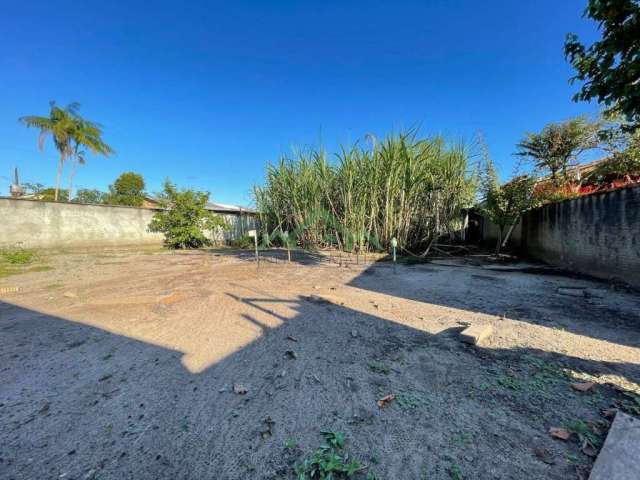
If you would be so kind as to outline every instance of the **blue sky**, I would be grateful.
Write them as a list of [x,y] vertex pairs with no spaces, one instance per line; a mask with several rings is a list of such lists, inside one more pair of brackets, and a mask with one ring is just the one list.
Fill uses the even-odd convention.
[[470,140],[481,130],[503,177],[511,175],[515,145],[525,131],[538,131],[548,122],[598,112],[597,105],[571,102],[571,95],[578,88],[567,83],[573,71],[563,58],[564,34],[574,31],[590,42],[598,35],[594,23],[581,17],[587,0],[502,1],[452,0],[409,2],[184,2],[166,1],[146,2],[47,2],[33,1],[3,3],[0,23],[0,194],[6,195],[13,166],[18,166],[23,180],[54,185],[57,155],[50,142],[41,153],[37,147],[37,132],[17,123],[19,115],[47,114],[49,99],[62,104],[78,100],[85,116],[104,125],[105,139],[118,151],[111,159],[92,158],[79,170],[74,183],[78,187],[106,189],[121,172],[131,170],[144,174],[149,192],[159,190],[166,176],[181,186],[209,190],[216,201],[249,204],[251,185],[262,180],[266,163],[297,146],[324,144],[333,152],[338,143],[356,141],[369,132],[379,135],[417,125],[424,135],[441,134],[453,140]]

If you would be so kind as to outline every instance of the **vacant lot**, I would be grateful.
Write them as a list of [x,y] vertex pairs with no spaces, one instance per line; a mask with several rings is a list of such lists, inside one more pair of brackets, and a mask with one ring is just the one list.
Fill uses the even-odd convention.
[[[249,254],[226,252],[111,251],[44,255],[48,269],[0,278],[0,478],[130,479],[295,479],[294,466],[312,455],[322,442],[322,430],[345,433],[345,449],[364,466],[355,478],[404,479],[584,479],[606,429],[610,407],[640,414],[640,402],[632,393],[640,382],[640,298],[632,293],[588,280],[514,270],[501,270],[472,259],[391,268],[388,264],[338,266],[325,258],[295,255],[293,264],[264,262],[258,274]],[[492,324],[495,334],[478,348],[461,343],[457,334],[465,324]],[[566,441],[548,435],[553,426],[575,433]],[[391,393],[396,397],[380,406],[376,402]]]

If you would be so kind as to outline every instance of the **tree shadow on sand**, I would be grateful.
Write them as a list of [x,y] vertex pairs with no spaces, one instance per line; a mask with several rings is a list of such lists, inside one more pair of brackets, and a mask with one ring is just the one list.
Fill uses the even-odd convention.
[[470,262],[452,260],[443,264],[428,263],[409,266],[399,265],[395,272],[387,265],[373,265],[352,280],[348,285],[364,290],[439,306],[461,309],[515,320],[575,333],[579,335],[640,349],[640,296],[614,287],[608,283],[589,278],[554,274],[548,275],[538,273],[538,269],[495,270],[485,265],[475,265]]
[[[569,388],[568,370],[596,374],[613,372],[634,382],[640,378],[640,367],[635,364],[597,362],[534,349],[499,349],[472,347],[458,341],[458,326],[431,333],[345,306],[308,297],[280,298],[267,295],[244,296],[230,289],[225,294],[245,307],[235,320],[239,330],[258,327],[261,334],[195,374],[185,367],[185,358],[195,353],[159,345],[165,331],[173,332],[171,322],[159,320],[129,337],[84,324],[85,318],[66,319],[7,303],[0,303],[0,376],[1,478],[86,478],[187,479],[294,478],[293,465],[309,455],[321,443],[320,430],[344,431],[349,451],[380,478],[448,478],[452,468],[459,468],[467,478],[568,478],[575,468],[567,456],[587,466],[592,462],[575,443],[552,440],[546,433],[550,426],[563,426],[577,419],[594,419],[621,394],[606,384],[585,395]],[[546,449],[554,464],[542,462],[531,449]],[[380,409],[376,401],[391,393],[397,400]],[[233,385],[242,385],[247,394],[234,394]],[[284,448],[287,440],[294,440],[296,447]]]

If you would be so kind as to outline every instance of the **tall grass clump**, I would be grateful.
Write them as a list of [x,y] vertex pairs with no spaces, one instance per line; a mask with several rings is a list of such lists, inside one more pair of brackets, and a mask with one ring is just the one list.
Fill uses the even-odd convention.
[[292,156],[284,156],[275,164],[268,164],[265,185],[253,188],[262,227],[271,232],[289,232],[289,239],[294,234],[296,242],[305,248],[333,246],[349,251],[378,250],[387,247],[394,236],[404,248],[426,251],[435,240],[461,226],[461,210],[474,202],[478,174],[471,166],[467,149],[463,144],[449,144],[440,137],[422,139],[413,131],[388,136],[378,143],[373,137],[369,148],[357,143],[348,147],[343,146],[331,162],[324,149],[308,149],[296,151]]

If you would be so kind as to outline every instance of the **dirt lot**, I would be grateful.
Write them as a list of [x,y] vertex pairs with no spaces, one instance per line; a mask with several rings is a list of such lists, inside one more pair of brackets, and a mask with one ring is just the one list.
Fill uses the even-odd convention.
[[[0,479],[295,479],[294,465],[309,457],[323,441],[321,431],[344,432],[346,450],[366,466],[355,478],[402,479],[564,479],[585,476],[606,430],[605,408],[618,407],[637,414],[640,406],[627,391],[640,391],[640,296],[589,280],[497,269],[473,259],[398,267],[396,274],[389,264],[339,266],[322,258],[295,256],[293,264],[265,262],[258,276],[249,254],[112,250],[51,254],[42,258],[51,269],[0,278]],[[462,344],[457,336],[464,324],[492,324],[495,334],[479,347]],[[551,426],[576,432],[566,441],[550,436]],[[586,393],[571,387],[576,382],[596,382]],[[390,393],[396,397],[381,409],[376,402]]]

